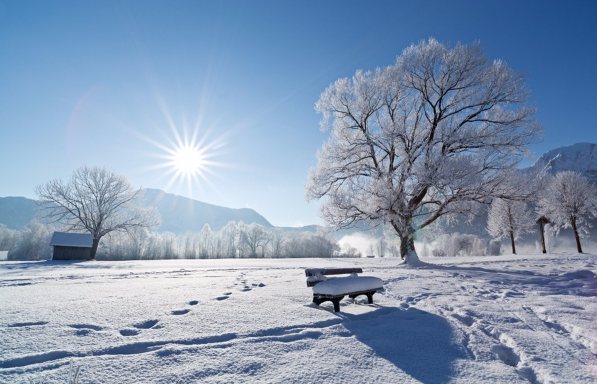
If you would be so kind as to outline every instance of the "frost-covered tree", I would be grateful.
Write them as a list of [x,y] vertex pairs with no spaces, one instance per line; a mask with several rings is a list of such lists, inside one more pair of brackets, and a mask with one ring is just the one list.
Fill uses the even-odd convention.
[[241,233],[241,237],[243,242],[248,248],[250,253],[250,257],[257,257],[257,252],[258,248],[264,248],[268,244],[270,240],[269,233],[263,225],[256,223],[252,223],[247,225]]
[[47,259],[51,258],[52,249],[49,245],[54,228],[48,224],[43,224],[36,220],[32,220],[23,230],[18,232],[17,242],[15,249],[10,251],[10,257],[14,259],[26,259],[30,260]]
[[238,228],[236,222],[231,221],[226,224],[219,232],[220,238],[222,242],[222,257],[227,258],[233,258],[237,257],[237,251],[239,247],[239,240],[238,242],[239,233]]
[[276,258],[283,257],[283,250],[285,238],[284,231],[280,228],[274,228],[270,234],[272,251],[272,257]]
[[85,231],[93,235],[93,242],[91,252],[91,259],[95,258],[99,243],[102,237],[114,231],[123,231],[136,227],[150,227],[159,224],[159,215],[156,210],[142,207],[140,203],[142,196],[142,189],[135,190],[125,177],[103,167],[91,167],[83,166],[75,171],[68,182],[57,179],[36,187],[36,192],[43,216],[53,222],[59,222],[67,225],[67,230],[78,231]]
[[534,214],[525,201],[514,201],[497,198],[493,200],[488,212],[487,229],[489,235],[496,239],[502,239],[506,237],[510,238],[512,253],[516,255],[515,241],[523,234],[534,232],[535,219]]
[[208,223],[205,223],[199,235],[200,241],[200,258],[209,258],[213,257],[213,250],[214,236],[211,227]]
[[442,217],[451,218],[463,214],[472,215],[480,202],[486,203],[490,197],[506,197],[514,200],[522,194],[507,181],[528,146],[538,138],[541,128],[534,118],[535,108],[526,104],[527,94],[523,76],[516,73],[501,60],[489,61],[478,44],[449,46],[430,39],[405,49],[394,65],[371,72],[358,71],[351,79],[339,79],[325,90],[316,104],[316,110],[322,114],[321,129],[330,132],[330,137],[318,153],[318,165],[311,170],[306,188],[307,200],[326,198],[321,207],[321,215],[327,223],[339,227],[350,227],[361,221],[372,227],[383,224],[391,226],[400,239],[400,252],[407,264],[417,264],[419,260],[414,247],[415,234]]
[[12,250],[17,242],[18,234],[16,230],[9,229],[6,225],[0,223],[0,251],[8,251]]
[[580,237],[588,237],[590,225],[589,219],[597,217],[597,189],[595,185],[590,183],[587,178],[577,172],[569,171],[564,171],[556,174],[546,191],[542,195],[539,201],[539,213],[548,217],[553,224],[554,229],[557,233],[562,228],[572,228],[579,254],[583,252],[580,241]]

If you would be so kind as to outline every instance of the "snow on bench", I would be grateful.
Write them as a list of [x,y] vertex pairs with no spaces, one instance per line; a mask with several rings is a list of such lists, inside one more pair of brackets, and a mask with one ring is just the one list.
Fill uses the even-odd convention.
[[[317,306],[326,301],[330,301],[333,303],[335,312],[340,312],[339,301],[348,296],[353,299],[360,295],[367,295],[369,305],[373,303],[372,297],[375,292],[383,288],[383,281],[376,277],[356,275],[363,272],[361,268],[336,268],[334,269],[306,269],[307,283],[307,287],[313,287],[313,301]],[[325,275],[337,275],[339,274],[350,274],[346,277],[329,278]]]

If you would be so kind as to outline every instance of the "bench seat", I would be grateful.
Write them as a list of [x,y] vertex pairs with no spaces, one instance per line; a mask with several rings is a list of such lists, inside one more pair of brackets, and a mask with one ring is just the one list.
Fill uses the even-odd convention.
[[381,290],[383,287],[383,281],[377,277],[367,276],[348,276],[350,277],[337,278],[333,278],[320,282],[313,287],[313,293],[317,295],[325,295],[330,296],[347,295],[351,293]]

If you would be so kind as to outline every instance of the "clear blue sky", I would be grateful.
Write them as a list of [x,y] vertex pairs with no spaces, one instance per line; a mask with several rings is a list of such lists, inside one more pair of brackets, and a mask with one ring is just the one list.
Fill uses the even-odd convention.
[[[0,196],[34,196],[34,187],[56,177],[66,179],[79,165],[104,165],[126,176],[133,185],[160,189],[213,204],[236,208],[251,207],[277,226],[292,226],[319,223],[317,203],[306,203],[303,196],[307,175],[327,134],[320,132],[314,105],[322,91],[336,79],[353,75],[357,69],[372,69],[392,64],[406,46],[431,37],[447,43],[480,41],[488,57],[504,59],[515,70],[525,73],[545,131],[545,140],[532,148],[537,155],[556,147],[583,141],[597,142],[597,2],[591,1],[238,1],[50,1],[0,1]],[[210,165],[203,170],[204,177],[190,184],[173,176],[163,157],[176,139],[173,131],[196,133]]]

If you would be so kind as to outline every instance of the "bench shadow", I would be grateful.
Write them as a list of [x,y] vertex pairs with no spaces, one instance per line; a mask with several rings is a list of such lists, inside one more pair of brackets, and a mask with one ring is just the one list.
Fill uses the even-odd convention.
[[343,313],[342,315],[346,320],[342,322],[346,329],[361,342],[371,348],[372,352],[391,363],[411,377],[423,383],[430,384],[440,384],[449,382],[455,376],[454,363],[457,359],[467,359],[468,355],[463,345],[457,343],[453,330],[448,321],[442,317],[414,308],[402,309],[390,307],[379,307],[378,309],[366,314],[353,315]]

